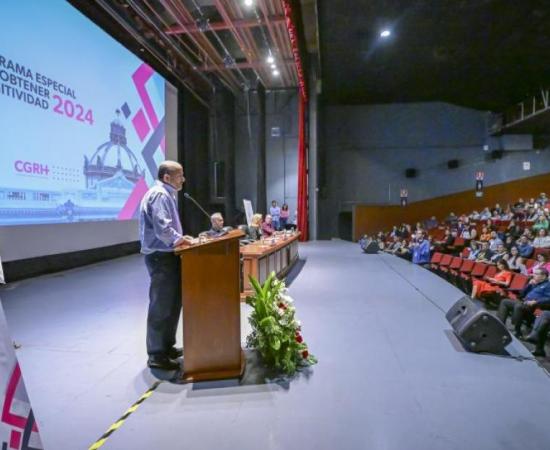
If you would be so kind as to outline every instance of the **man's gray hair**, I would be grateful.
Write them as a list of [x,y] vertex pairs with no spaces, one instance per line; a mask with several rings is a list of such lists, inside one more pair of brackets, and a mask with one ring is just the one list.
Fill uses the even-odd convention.
[[217,218],[224,220],[223,219],[223,215],[219,212],[217,212],[211,215],[211,220],[213,220]]

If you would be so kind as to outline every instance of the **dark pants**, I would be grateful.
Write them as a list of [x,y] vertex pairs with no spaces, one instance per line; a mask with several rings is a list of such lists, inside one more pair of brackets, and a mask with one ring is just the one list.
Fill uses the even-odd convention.
[[151,279],[149,295],[150,300],[147,321],[147,335],[146,339],[147,351],[149,355],[162,355],[175,345],[175,340],[178,323],[182,306],[181,302],[180,263],[180,258],[172,253],[155,252],[145,256],[145,263]]
[[544,311],[541,316],[536,319],[534,325],[531,335],[535,338],[536,342],[536,346],[537,350],[544,350],[546,340],[548,333],[550,330],[550,311]]
[[514,325],[516,333],[521,334],[521,327],[524,322],[532,323],[534,319],[534,308],[526,305],[522,301],[507,299],[503,299],[500,304],[498,311],[498,318],[505,324],[509,315],[512,314],[512,324]]

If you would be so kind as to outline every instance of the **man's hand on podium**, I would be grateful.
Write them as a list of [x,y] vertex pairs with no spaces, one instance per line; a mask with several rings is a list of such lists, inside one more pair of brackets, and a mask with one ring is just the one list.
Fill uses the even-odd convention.
[[183,245],[192,245],[196,243],[197,243],[197,239],[193,238],[193,237],[188,235],[184,235],[177,241],[176,241],[174,246],[177,247]]

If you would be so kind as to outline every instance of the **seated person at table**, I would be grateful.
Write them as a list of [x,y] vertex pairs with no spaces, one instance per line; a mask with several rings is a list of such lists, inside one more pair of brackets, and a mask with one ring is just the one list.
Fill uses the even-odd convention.
[[550,309],[550,284],[548,281],[548,271],[542,267],[534,271],[533,277],[520,294],[520,300],[505,299],[500,303],[497,316],[505,324],[508,316],[512,313],[512,324],[514,325],[516,337],[522,338],[522,331],[521,327],[524,322],[532,322],[535,318],[534,312],[537,308],[545,310]]
[[496,293],[499,287],[508,287],[511,281],[513,274],[509,269],[508,264],[504,259],[498,261],[497,266],[498,271],[493,278],[489,277],[488,276],[487,281],[481,280],[473,280],[473,286],[471,296],[473,298],[483,299],[483,297]]
[[272,223],[272,216],[269,214],[267,214],[264,221],[261,226],[262,235],[265,237],[269,237],[272,236],[275,231],[275,230]]
[[212,213],[211,218],[211,229],[203,233],[209,237],[218,237],[228,233],[223,228],[224,224],[224,220],[222,214],[217,212],[213,214]]
[[260,239],[262,234],[261,228],[262,220],[262,215],[260,214],[254,214],[251,220],[251,224],[248,228],[248,238],[251,240],[255,241]]

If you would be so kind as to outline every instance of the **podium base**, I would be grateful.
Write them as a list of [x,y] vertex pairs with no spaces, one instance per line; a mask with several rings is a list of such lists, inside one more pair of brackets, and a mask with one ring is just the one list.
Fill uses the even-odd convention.
[[[234,369],[208,370],[189,373],[184,371],[181,376],[180,382],[185,383],[189,382],[206,381],[219,380],[224,379],[239,378],[243,375],[246,363],[244,353],[241,349],[241,355],[240,368]],[[185,368],[185,357],[184,359],[184,370]]]

